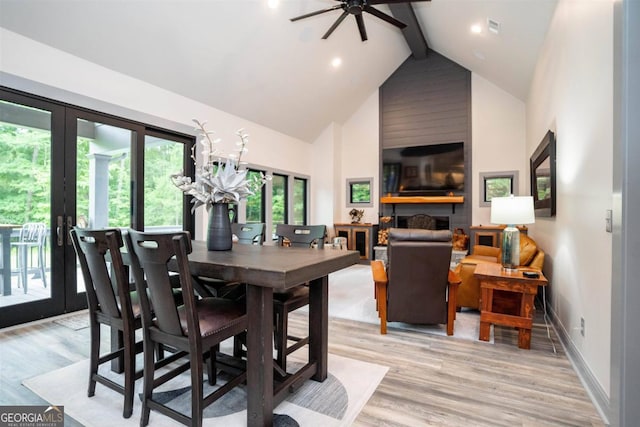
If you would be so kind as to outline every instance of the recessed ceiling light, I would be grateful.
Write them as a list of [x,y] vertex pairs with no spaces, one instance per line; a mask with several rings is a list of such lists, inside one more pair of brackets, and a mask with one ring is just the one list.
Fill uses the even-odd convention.
[[269,8],[273,9],[277,8],[279,4],[279,0],[268,0],[267,4]]
[[482,31],[482,26],[479,24],[475,24],[471,26],[471,32],[477,34],[481,33]]
[[340,57],[336,57],[332,59],[331,64],[334,68],[338,68],[340,67],[342,63],[342,59]]

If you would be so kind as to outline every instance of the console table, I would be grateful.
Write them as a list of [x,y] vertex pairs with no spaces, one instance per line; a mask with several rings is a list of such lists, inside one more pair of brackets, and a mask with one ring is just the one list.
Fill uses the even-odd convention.
[[335,237],[345,237],[347,240],[347,248],[350,250],[357,250],[360,254],[360,260],[372,260],[374,252],[373,246],[377,243],[378,224],[364,223],[360,224],[354,223],[336,223],[334,225]]
[[[534,300],[538,287],[547,285],[547,280],[540,271],[538,278],[528,278],[523,275],[523,269],[512,272],[503,269],[499,263],[479,263],[476,268],[474,274],[478,279],[481,289],[481,310],[479,340],[489,341],[491,323],[519,328],[518,339],[518,347],[524,349],[530,349],[532,323],[534,308]],[[515,307],[511,304],[497,304],[493,297],[500,293],[509,302],[520,297],[519,303]]]

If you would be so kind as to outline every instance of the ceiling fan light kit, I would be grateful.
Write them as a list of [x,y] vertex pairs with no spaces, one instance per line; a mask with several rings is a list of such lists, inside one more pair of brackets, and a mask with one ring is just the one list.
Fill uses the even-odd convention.
[[[290,19],[292,22],[340,9],[342,9],[342,13],[322,37],[322,39],[327,39],[349,14],[353,15],[356,21],[361,38],[363,42],[368,39],[363,17],[363,12],[366,12],[401,29],[405,28],[406,24],[379,10],[371,6],[377,4],[411,3],[410,1],[402,0],[337,0],[340,4],[329,8],[309,13],[296,17]],[[432,1],[430,0],[416,0],[419,1]]]

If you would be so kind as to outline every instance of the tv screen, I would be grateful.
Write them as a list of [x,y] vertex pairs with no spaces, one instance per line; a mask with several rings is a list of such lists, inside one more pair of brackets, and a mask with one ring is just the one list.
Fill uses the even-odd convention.
[[383,193],[397,195],[445,195],[450,192],[464,191],[464,143],[460,142],[398,148],[391,148],[383,149]]

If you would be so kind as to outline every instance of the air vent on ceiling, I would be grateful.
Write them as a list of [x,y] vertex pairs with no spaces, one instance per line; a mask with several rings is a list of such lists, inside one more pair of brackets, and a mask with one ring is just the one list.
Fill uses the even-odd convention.
[[488,30],[491,32],[495,34],[499,34],[500,30],[500,23],[496,21],[489,18],[490,19],[487,19]]

